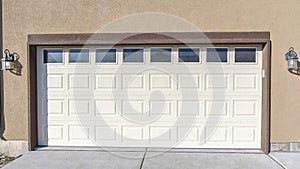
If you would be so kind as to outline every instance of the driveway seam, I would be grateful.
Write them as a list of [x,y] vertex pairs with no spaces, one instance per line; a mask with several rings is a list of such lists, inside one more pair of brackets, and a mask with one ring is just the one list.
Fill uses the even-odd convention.
[[278,165],[284,169],[288,169],[286,167],[275,158],[271,155],[269,154],[268,153],[268,157],[278,164]]
[[140,168],[138,169],[142,169],[143,167],[143,165],[147,151],[148,148],[146,147],[143,157],[142,161],[141,162]]

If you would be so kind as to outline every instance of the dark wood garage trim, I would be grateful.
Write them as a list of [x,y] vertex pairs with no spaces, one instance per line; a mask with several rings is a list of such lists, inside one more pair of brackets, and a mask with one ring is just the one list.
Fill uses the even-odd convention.
[[151,45],[168,44],[173,45],[188,44],[219,43],[229,44],[234,43],[240,44],[259,43],[267,43],[268,40],[270,40],[270,36],[269,32],[210,32],[204,33],[192,32],[184,33],[180,32],[176,32],[170,33],[163,32],[159,33],[107,33],[85,34],[34,34],[28,35],[28,41],[29,45],[67,45],[116,45],[114,44],[123,45],[143,45],[147,44]]
[[262,124],[261,147],[261,151],[265,153],[269,153],[270,135],[270,129],[269,125],[270,121],[270,77],[271,49],[270,32],[208,32],[204,33],[194,32],[159,32],[157,33],[107,33],[85,34],[34,34],[28,35],[28,83],[29,89],[28,93],[29,99],[28,107],[29,117],[29,150],[32,150],[38,146],[37,117],[37,67],[36,63],[37,53],[37,46],[60,46],[69,45],[67,46],[77,45],[81,46],[86,45],[161,45],[170,44],[168,45],[201,44],[209,43],[216,44],[263,44],[263,68],[265,71],[265,78],[262,79]]

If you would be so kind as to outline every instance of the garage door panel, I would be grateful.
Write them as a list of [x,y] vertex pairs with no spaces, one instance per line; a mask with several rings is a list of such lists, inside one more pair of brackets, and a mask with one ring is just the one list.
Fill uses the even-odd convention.
[[[114,94],[106,92],[93,92],[89,90],[81,92],[82,94],[75,92],[69,91],[71,92],[65,91],[63,91],[55,93],[48,93],[50,92],[41,93],[41,96],[46,97],[49,99],[62,99],[66,98],[71,99],[77,98],[86,99],[93,99],[95,98],[120,100],[125,99],[139,99],[142,97],[148,97],[152,93],[150,92],[144,92],[124,93],[120,93]],[[194,91],[194,93],[186,93],[182,96],[183,95],[178,93],[174,94],[175,93],[171,94],[167,92],[160,92],[161,95],[151,95],[151,99],[156,100],[163,98],[167,100],[173,100],[174,98],[178,100],[182,99],[184,97],[189,96],[189,100],[215,100],[224,99],[224,97],[229,100],[237,98],[238,99],[254,99],[260,101],[261,101],[260,96],[259,95],[247,93],[247,95],[239,93],[239,94],[232,95],[234,94],[228,94],[224,93],[219,95],[218,94],[210,93],[203,94],[199,93],[197,95]]]
[[[80,96],[80,97],[99,98],[97,97],[104,98],[126,98],[130,97],[135,98],[148,96],[154,92],[156,90],[148,91],[134,91],[134,93],[133,93],[129,91],[114,91],[112,94],[112,91],[102,90],[91,90],[93,89],[88,90],[83,90],[51,90],[51,92],[48,92],[44,90],[39,90],[40,94],[46,96],[50,98],[55,97],[65,97],[63,96],[70,98]],[[242,92],[230,92],[218,91],[221,93],[207,92],[201,92],[197,90],[189,91],[185,90],[181,90],[179,91],[159,91],[160,95],[155,94],[150,96],[158,99],[162,97],[162,96],[167,99],[172,99],[173,97],[180,98],[187,96],[191,99],[196,99],[203,98],[207,99],[212,98],[216,98],[216,99],[225,97],[232,98],[236,97],[241,98],[246,98],[249,96],[255,98],[261,97],[257,93],[248,91]]]
[[73,125],[69,125],[68,130],[69,136],[68,136],[71,141],[74,140],[88,140],[90,136],[90,130],[91,130],[90,126]]
[[50,99],[47,101],[47,105],[48,111],[47,109],[48,115],[63,115],[64,113],[64,108],[65,104],[63,99]]
[[125,141],[132,142],[143,142],[145,141],[146,133],[145,135],[146,129],[144,127],[130,126],[123,126],[121,129],[122,134],[121,132],[122,139],[123,143],[124,141],[127,142]]
[[244,126],[240,127],[234,127],[233,130],[233,142],[245,143],[246,142],[255,142],[257,138],[256,137],[257,128],[255,127],[247,127]]
[[[147,73],[159,74],[169,74],[173,75],[182,74],[188,75],[208,73],[216,74],[225,73],[258,73],[259,68],[261,71],[261,66],[254,65],[240,64],[239,65],[235,64],[221,65],[216,64],[212,65],[206,65],[205,63],[199,64],[187,64],[189,63],[184,64],[173,63],[168,65],[163,64],[155,65],[148,70]],[[135,70],[143,70],[145,67],[145,65],[140,65],[132,64],[124,66],[121,63],[117,65],[95,65],[91,64],[79,65],[73,66],[75,65],[66,65],[48,64],[43,67],[39,66],[39,70],[49,73],[81,73],[88,74],[92,72],[98,74],[104,73],[104,74],[108,73],[117,74],[135,74],[146,73],[146,72],[138,72]],[[159,68],[163,68],[167,71],[162,72]],[[85,69],[88,67],[90,69]]]
[[195,127],[191,129],[191,128],[187,126],[186,127],[184,126],[180,126],[182,127],[178,127],[177,137],[178,137],[177,139],[183,142],[200,142],[200,134],[202,132],[198,130],[201,130]]
[[117,111],[116,110],[116,101],[112,100],[114,99],[109,100],[99,99],[100,100],[95,100],[95,104],[96,116],[116,116]]
[[258,102],[257,100],[234,100],[233,105],[234,103],[233,115],[236,117],[245,116],[250,117],[257,116],[259,111],[259,107]]
[[83,115],[87,115],[91,116],[93,113],[92,106],[92,102],[91,100],[77,99],[75,100],[69,100],[68,104],[69,108],[68,107],[69,112],[68,112],[70,116],[78,115],[79,116]]
[[153,89],[157,89],[172,90],[174,88],[173,83],[174,83],[172,77],[170,75],[160,74],[150,74],[150,90]]
[[147,112],[146,109],[145,105],[145,101],[143,100],[125,100],[123,101],[122,102],[122,109],[121,111],[123,115],[138,115],[136,116],[142,115]]
[[199,100],[184,100],[186,101],[178,100],[141,100],[133,99],[129,100],[125,99],[124,100],[120,99],[119,101],[112,98],[108,99],[97,99],[93,102],[91,98],[83,99],[67,99],[68,107],[63,99],[48,99],[48,111],[47,109],[49,115],[56,114],[63,114],[63,111],[66,109],[69,115],[111,116],[114,116],[118,113],[125,114],[132,113],[141,114],[149,112],[149,116],[155,116],[160,115],[177,117],[181,114],[184,116],[201,116],[202,120],[208,117],[225,118],[246,118],[251,119],[251,117],[256,118],[260,111],[259,106],[260,108],[259,100],[242,98],[238,99],[226,100],[227,101],[221,100],[203,99],[203,101]]
[[[160,126],[158,125],[146,127],[133,125],[134,126],[113,126],[115,125],[107,126],[96,126],[94,132],[96,133],[86,133],[91,131],[88,127],[84,127],[72,124],[69,128],[69,135],[65,138],[62,139],[72,144],[79,143],[81,139],[86,143],[96,141],[95,143],[87,144],[90,145],[112,145],[116,146],[125,145],[134,147],[139,146],[143,147],[146,142],[151,147],[156,147],[160,144],[167,146],[188,147],[190,146],[195,147],[208,147],[212,148],[216,146],[220,148],[223,146],[223,148],[246,144],[246,146],[252,145],[252,148],[258,148],[261,146],[257,142],[260,138],[256,132],[260,129],[252,125],[246,126],[233,126],[224,124],[217,126],[208,126],[203,128],[202,125],[197,125],[192,128],[185,126],[174,128],[171,126],[166,125]],[[51,131],[56,133],[50,137],[49,141],[59,141],[56,139],[61,139],[60,134],[61,128],[57,125],[51,127]],[[181,144],[177,145],[174,139],[181,140]],[[191,130],[187,132],[188,129],[192,129]],[[229,136],[233,135],[233,137]]]
[[62,125],[50,125],[52,126],[48,126],[48,139],[51,140],[63,140],[64,138],[64,134],[66,131],[64,130],[64,126]]
[[98,90],[115,90],[117,86],[117,79],[116,75],[112,74],[96,74],[95,77],[95,89]]
[[91,78],[89,74],[69,74],[69,89],[91,89],[91,85],[90,80]]
[[183,90],[183,92],[190,90],[192,91],[196,91],[200,92],[202,87],[202,74],[180,74],[179,72],[178,77],[178,90]]
[[143,90],[147,89],[145,87],[145,75],[140,75],[128,74],[124,74],[126,75],[121,75],[123,76],[122,79],[122,89],[125,90]]
[[150,116],[164,116],[168,117],[173,116],[174,118],[175,114],[174,112],[175,110],[174,105],[174,101],[170,100],[150,100],[149,103],[149,110]]
[[205,115],[206,117],[210,117],[214,116],[221,117],[227,116],[227,118],[230,114],[229,113],[229,101],[227,100],[205,100]]
[[150,142],[168,142],[166,143],[172,142],[174,136],[173,131],[171,126],[152,126],[154,127],[149,127],[149,134]]
[[64,87],[64,75],[62,74],[48,74],[47,78],[48,76],[46,83],[47,81],[47,86],[48,90],[55,89],[63,89]]
[[205,74],[205,90],[208,91],[214,91],[214,92],[219,90],[221,91],[225,91],[229,90],[229,81],[230,83],[229,75],[227,74],[213,73],[215,74],[210,73],[212,74]]
[[[247,117],[241,118],[216,118],[218,117],[212,118],[202,118],[201,116],[197,117],[196,116],[193,120],[198,121],[196,122],[191,121],[191,117],[194,117],[192,116],[187,116],[181,117],[179,118],[183,121],[178,122],[177,123],[178,118],[168,117],[155,116],[155,120],[159,119],[159,122],[153,122],[153,124],[164,124],[180,126],[184,125],[199,124],[209,124],[211,123],[215,125],[227,124],[232,125],[237,125],[240,123],[246,125],[248,124],[259,125],[255,117],[251,118],[245,118]],[[130,125],[135,124],[133,120],[127,120],[128,116],[123,116],[123,117],[119,114],[115,115],[117,116],[108,116],[104,115],[92,117],[86,116],[81,116],[80,118],[82,122],[83,120],[82,124],[103,124],[107,125],[115,123],[120,124],[128,124]],[[48,121],[51,121],[51,123],[57,121],[62,121],[60,122],[69,121],[65,123],[71,123],[73,120],[74,122],[78,121],[78,116],[63,116],[64,120],[63,121],[61,116],[48,116]],[[149,118],[149,120],[153,120],[153,118]],[[187,121],[185,123],[184,120],[185,120]]]
[[230,142],[230,136],[229,138],[230,132],[229,127],[217,127],[213,126],[215,127],[205,127],[205,141],[212,144],[217,142],[218,143],[222,142],[223,144],[227,144],[225,143]]
[[202,112],[200,108],[201,104],[198,100],[179,100],[177,103],[178,107],[177,105],[177,114],[178,118],[180,116],[191,116],[196,117],[194,116],[199,116]]
[[104,126],[96,125],[95,128],[95,141],[102,142],[115,142],[119,141],[118,139],[119,131],[120,133],[119,128],[118,126]]
[[238,73],[240,74],[234,74],[234,91],[246,91],[244,90],[257,91],[258,89],[258,78],[257,74],[244,74]]

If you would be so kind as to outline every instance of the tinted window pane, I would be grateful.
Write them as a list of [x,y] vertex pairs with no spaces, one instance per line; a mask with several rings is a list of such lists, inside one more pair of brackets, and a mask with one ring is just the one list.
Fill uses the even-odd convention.
[[69,62],[72,63],[78,62],[83,63],[88,63],[89,61],[89,49],[70,49],[69,52]]
[[226,48],[207,48],[207,54],[206,61],[209,62],[227,62],[227,57],[228,49]]
[[256,48],[236,48],[235,51],[235,62],[256,62]]
[[53,49],[49,50],[44,50],[44,63],[62,63],[63,50],[57,49]]
[[116,49],[97,49],[96,52],[96,62],[105,63],[116,63]]
[[172,49],[170,48],[152,48],[151,51],[151,62],[171,62],[171,53]]
[[199,62],[199,50],[200,52],[199,48],[182,48],[180,49],[179,50],[179,62]]
[[144,50],[142,49],[123,49],[123,62],[143,62],[143,56]]

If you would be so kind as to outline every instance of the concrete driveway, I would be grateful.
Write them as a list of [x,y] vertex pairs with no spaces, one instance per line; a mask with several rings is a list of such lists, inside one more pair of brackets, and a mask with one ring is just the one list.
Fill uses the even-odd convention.
[[132,152],[116,152],[94,151],[56,151],[52,150],[50,151],[35,151],[29,152],[4,167],[4,169],[96,169],[142,169],[186,169],[282,169],[278,162],[275,161],[267,155],[261,154],[249,154],[227,153],[206,153],[184,152],[150,152],[146,151]]

